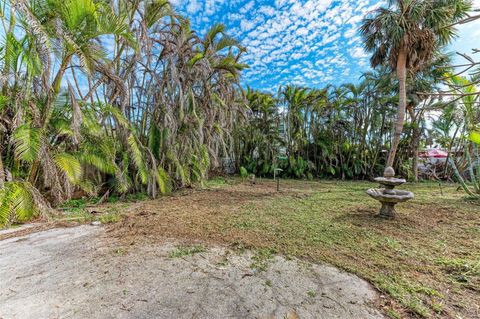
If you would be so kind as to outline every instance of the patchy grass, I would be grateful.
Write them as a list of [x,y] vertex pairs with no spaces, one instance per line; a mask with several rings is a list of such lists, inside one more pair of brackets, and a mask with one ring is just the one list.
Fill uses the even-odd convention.
[[182,246],[178,247],[169,253],[169,258],[179,258],[189,256],[193,256],[194,254],[201,253],[206,251],[205,247],[201,245],[194,245],[192,246]]
[[122,256],[126,254],[127,252],[127,250],[123,247],[118,247],[112,250],[112,254],[115,256]]
[[232,180],[230,180],[224,177],[218,176],[220,177],[216,177],[209,180],[204,183],[205,188],[209,189],[213,189],[220,188],[226,186],[232,182]]
[[105,205],[97,207],[90,206],[90,210],[86,208],[92,203],[90,201],[84,199],[80,200],[76,200],[70,201],[61,208],[65,211],[60,214],[54,215],[54,221],[72,223],[90,223],[96,221],[106,224],[115,223],[120,221],[122,216],[120,213],[123,204],[118,204],[114,207]]
[[111,212],[109,213],[104,214],[97,216],[99,217],[95,218],[103,224],[106,224],[115,223],[119,221],[120,221],[121,217],[119,213],[117,212]]
[[55,217],[56,221],[63,221],[71,223],[90,223],[95,221],[99,221],[103,224],[107,224],[119,222],[122,216],[116,208],[112,208],[109,212],[102,213],[104,212],[99,212],[94,214],[90,213],[87,209],[77,209],[71,210]]
[[99,198],[97,197],[85,198],[70,200],[65,202],[59,207],[62,212],[53,216],[53,220],[58,222],[77,223],[90,223],[96,221],[98,221],[104,224],[116,223],[120,221],[122,217],[121,211],[126,210],[131,203],[136,203],[148,199],[148,195],[142,193],[126,195],[123,199],[113,196],[108,197],[104,204],[97,205]]
[[307,291],[307,295],[311,298],[315,298],[317,294],[318,293],[314,290],[311,289]]
[[69,222],[88,223],[96,220],[96,217],[90,213],[85,209],[81,208],[83,209],[77,208],[79,209],[73,209],[68,211],[61,215],[55,216],[56,219],[61,220],[65,220]]
[[250,266],[251,269],[259,271],[266,271],[269,263],[273,258],[277,252],[275,249],[267,248],[261,248],[263,249],[258,249],[255,253],[252,258],[253,262]]
[[[115,224],[111,235],[123,241],[154,240],[170,237],[228,244],[237,247],[253,249],[256,253],[252,267],[260,270],[268,265],[268,261],[276,252],[316,262],[326,262],[363,277],[388,296],[381,305],[386,314],[393,318],[423,317],[430,318],[473,318],[480,317],[478,301],[480,282],[479,268],[480,256],[480,203],[464,199],[465,195],[454,186],[443,183],[441,192],[438,183],[407,184],[401,188],[413,191],[416,196],[414,200],[397,206],[398,218],[394,220],[384,220],[374,217],[381,205],[365,194],[365,190],[376,185],[368,182],[347,182],[325,181],[319,182],[282,180],[282,192],[276,193],[274,181],[258,180],[256,185],[227,182],[213,189],[197,191],[147,202],[139,209],[152,214],[147,218],[140,219],[133,214],[120,223]],[[189,254],[189,249],[177,250],[177,255]]]
[[87,206],[88,205],[92,204],[96,201],[98,201],[98,198],[82,198],[80,199],[74,199],[66,201],[60,206],[60,208],[74,212],[75,211],[79,211],[84,210]]
[[127,202],[136,202],[145,200],[149,199],[149,198],[148,194],[144,193],[135,193],[133,194],[127,194],[123,199],[119,197],[116,197],[112,196],[107,199],[107,202],[112,203],[120,201]]
[[[64,202],[60,207],[61,209],[71,211],[85,210],[88,206],[93,207],[99,202],[100,198],[98,197],[86,197],[78,199],[72,199]],[[123,197],[121,197],[114,195],[109,196],[104,202],[111,204],[121,202],[128,203],[144,201],[150,198],[146,193],[135,193],[133,194],[128,194]]]

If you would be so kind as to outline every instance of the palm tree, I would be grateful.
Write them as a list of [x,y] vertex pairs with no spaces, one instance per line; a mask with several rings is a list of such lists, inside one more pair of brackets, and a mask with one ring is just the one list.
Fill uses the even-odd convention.
[[[26,48],[23,53],[23,59],[27,61],[32,60],[31,56],[37,57],[36,61],[42,68],[41,72],[30,66],[34,63],[26,64],[27,68],[26,73],[35,75],[42,73],[39,90],[28,90],[24,100],[30,103],[34,100],[38,107],[38,117],[34,112],[30,123],[25,123],[17,128],[15,139],[17,150],[21,144],[28,148],[27,159],[31,164],[28,181],[33,185],[37,183],[40,170],[44,171],[44,181],[46,185],[55,185],[55,193],[59,201],[64,199],[60,178],[53,167],[52,146],[47,144],[56,105],[61,104],[63,99],[59,97],[64,77],[68,68],[79,68],[87,74],[91,74],[99,69],[106,59],[106,54],[104,48],[98,44],[102,36],[111,35],[121,36],[126,42],[131,41],[128,31],[128,26],[123,23],[123,17],[116,15],[106,3],[96,3],[92,0],[78,0],[55,1],[35,0],[28,3],[24,1],[16,1],[12,5],[17,8],[21,27],[25,33],[23,42]],[[79,119],[81,112],[74,95],[70,93],[72,102],[71,106],[76,108],[77,121],[75,131],[75,139],[78,138]],[[60,62],[53,77],[48,76],[52,69],[52,57],[56,57]],[[34,85],[32,76],[29,81]],[[48,170],[52,174],[45,174]],[[80,170],[77,164],[76,171]]]
[[427,110],[435,108],[440,108],[446,105],[424,93],[432,93],[438,90],[439,86],[444,79],[445,73],[448,69],[447,65],[451,62],[448,55],[441,54],[437,54],[428,65],[424,67],[421,71],[412,76],[412,81],[407,86],[407,111],[410,116],[411,134],[411,140],[410,145],[412,160],[412,177],[415,182],[418,181],[418,159],[421,135],[425,128],[424,114]]
[[471,8],[471,2],[466,0],[441,0],[437,1],[429,0],[424,1],[416,0],[390,0],[387,7],[374,10],[373,17],[365,18],[360,30],[364,39],[366,50],[372,53],[371,62],[372,68],[381,65],[388,65],[392,71],[396,71],[399,88],[399,99],[393,137],[387,162],[387,166],[393,166],[403,128],[407,101],[406,82],[408,76],[407,72],[414,74],[427,65],[439,48],[449,43],[455,35],[454,23],[463,18]]
[[280,89],[280,93],[287,112],[286,129],[288,142],[287,146],[289,155],[295,157],[300,156],[304,156],[305,148],[306,143],[307,143],[305,127],[306,122],[305,118],[308,113],[305,109],[308,105],[307,101],[309,97],[309,89],[296,86],[287,86]]
[[247,88],[246,97],[249,108],[247,114],[247,122],[243,122],[237,123],[237,129],[235,138],[236,144],[236,151],[238,167],[244,167],[248,172],[263,176],[273,174],[275,158],[278,154],[279,148],[282,144],[279,132],[280,116],[277,105],[277,101],[272,95],[264,93]]
[[239,83],[241,71],[247,66],[240,62],[245,49],[234,39],[229,37],[223,25],[214,25],[203,39],[190,26],[188,20],[177,15],[166,0],[116,1],[74,0],[5,0],[0,7],[0,25],[6,36],[0,40],[0,205],[0,224],[23,220],[40,211],[42,196],[57,205],[77,193],[90,195],[102,192],[123,195],[129,192],[146,192],[153,197],[170,189],[204,181],[211,167],[219,166],[219,158],[232,154],[234,123],[241,123],[245,112],[244,97]]

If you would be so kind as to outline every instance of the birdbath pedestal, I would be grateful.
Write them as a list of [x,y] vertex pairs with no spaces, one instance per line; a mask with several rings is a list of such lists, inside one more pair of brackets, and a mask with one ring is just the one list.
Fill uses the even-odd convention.
[[367,194],[373,198],[379,201],[382,205],[378,217],[386,218],[391,219],[395,218],[396,214],[395,205],[401,202],[405,202],[415,197],[412,192],[401,190],[394,190],[395,187],[406,183],[406,179],[401,179],[395,178],[395,172],[392,167],[387,167],[384,172],[384,177],[378,177],[374,180],[380,184],[380,189],[371,189],[367,190]]

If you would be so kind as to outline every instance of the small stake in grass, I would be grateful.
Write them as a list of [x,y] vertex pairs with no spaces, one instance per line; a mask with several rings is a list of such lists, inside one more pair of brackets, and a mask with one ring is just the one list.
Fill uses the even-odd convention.
[[276,173],[279,173],[283,171],[283,169],[279,168],[277,168],[277,160],[287,160],[288,158],[284,156],[277,156],[274,160],[273,166],[274,168],[274,180],[276,180],[276,191],[279,192],[280,188],[279,179],[277,176],[279,175]]
[[283,171],[283,170],[279,168],[275,168],[274,171],[274,180],[276,180],[276,191],[279,192],[280,188],[279,180],[280,180],[278,176],[277,177],[277,172],[279,172]]

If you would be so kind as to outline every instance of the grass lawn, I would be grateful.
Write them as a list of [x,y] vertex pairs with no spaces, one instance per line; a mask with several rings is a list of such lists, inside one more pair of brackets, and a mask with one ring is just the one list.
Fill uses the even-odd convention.
[[479,318],[480,281],[480,203],[466,200],[463,192],[457,190],[454,186],[443,184],[442,191],[437,183],[406,184],[402,188],[415,192],[415,200],[397,206],[399,217],[395,220],[384,220],[374,217],[380,205],[365,194],[365,190],[376,184],[365,182],[307,181],[282,181],[280,193],[275,192],[275,183],[270,180],[259,180],[255,186],[235,180],[217,180],[209,183],[206,190],[190,190],[156,200],[137,203],[120,222],[108,225],[108,234],[126,247],[136,242],[158,241],[168,236],[186,240],[228,244],[241,248],[257,249],[260,256],[275,253],[298,257],[316,262],[326,262],[356,274],[370,282],[385,295],[379,305],[392,318],[416,317]]

